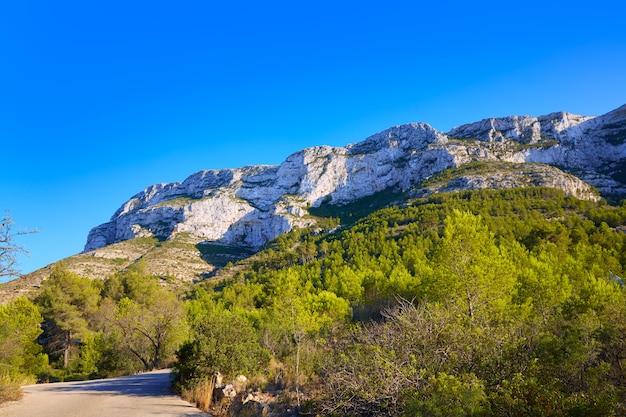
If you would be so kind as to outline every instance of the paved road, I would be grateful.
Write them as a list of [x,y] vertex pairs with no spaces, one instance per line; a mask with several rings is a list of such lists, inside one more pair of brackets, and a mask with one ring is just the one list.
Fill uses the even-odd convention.
[[41,384],[23,387],[24,396],[20,401],[7,403],[0,405],[0,416],[23,417],[144,417],[152,416],[163,417],[205,417],[209,416],[173,394],[169,389],[169,369],[154,372],[112,379],[63,383]]

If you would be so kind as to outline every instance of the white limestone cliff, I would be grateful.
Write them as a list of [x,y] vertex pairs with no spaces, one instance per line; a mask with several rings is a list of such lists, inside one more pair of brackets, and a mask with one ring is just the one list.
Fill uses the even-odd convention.
[[[442,134],[423,122],[396,126],[374,135],[361,142],[343,147],[318,146],[297,152],[290,156],[279,166],[250,166],[237,169],[209,170],[195,173],[182,182],[150,186],[134,196],[117,210],[109,222],[91,230],[84,251],[90,251],[107,245],[136,237],[150,235],[169,238],[178,233],[187,233],[198,241],[210,241],[255,249],[290,229],[315,224],[306,209],[325,203],[344,204],[386,189],[407,190],[436,173],[477,161],[501,161],[511,163],[531,163],[553,165],[571,173],[567,174],[558,169],[535,169],[532,178],[545,177],[538,184],[556,187],[580,198],[597,198],[595,193],[571,172],[605,192],[626,195],[626,186],[615,177],[624,168],[626,121],[626,105],[601,117],[578,116],[567,113],[554,113],[539,117],[518,116],[490,119],[452,129],[448,134]],[[457,188],[474,188],[529,185],[522,172],[514,175],[510,173],[459,179]]]

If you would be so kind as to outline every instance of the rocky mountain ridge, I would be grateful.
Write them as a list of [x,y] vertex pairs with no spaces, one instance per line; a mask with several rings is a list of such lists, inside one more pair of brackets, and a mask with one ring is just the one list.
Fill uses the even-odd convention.
[[[314,225],[316,221],[307,210],[324,204],[339,205],[386,190],[406,191],[417,195],[454,189],[515,187],[533,185],[544,185],[563,189],[568,194],[584,199],[598,199],[597,188],[603,196],[618,198],[626,197],[626,105],[599,117],[583,116],[560,112],[538,117],[518,116],[487,119],[455,128],[444,134],[425,123],[399,125],[373,135],[361,142],[343,147],[318,146],[294,153],[279,166],[251,166],[235,169],[197,171],[183,182],[153,185],[138,193],[120,207],[110,221],[91,230],[84,248],[86,252],[137,237],[155,236],[164,241],[182,233],[198,242],[209,242],[252,249],[257,249],[270,240],[294,228]],[[448,169],[459,170],[458,175],[435,184],[433,180]]]

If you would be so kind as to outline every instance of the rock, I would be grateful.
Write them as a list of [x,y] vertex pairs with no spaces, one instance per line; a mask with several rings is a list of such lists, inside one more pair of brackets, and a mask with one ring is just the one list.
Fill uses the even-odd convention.
[[598,118],[559,112],[537,117],[519,116],[487,119],[455,128],[445,135],[423,122],[399,125],[373,135],[361,142],[343,147],[320,146],[302,150],[291,155],[279,166],[251,166],[234,169],[199,171],[182,182],[153,185],[132,197],[117,210],[110,221],[91,230],[85,246],[85,252],[137,237],[148,236],[170,239],[177,234],[186,233],[195,243],[210,242],[256,250],[270,240],[297,227],[313,226],[316,222],[308,214],[308,209],[325,203],[339,205],[388,189],[407,191],[439,172],[477,162],[520,164],[532,163],[541,168],[512,172],[508,168],[499,173],[458,177],[455,183],[420,191],[426,193],[450,189],[491,188],[543,185],[564,189],[568,194],[585,199],[598,199],[597,195],[586,182],[599,189],[604,196],[626,198],[626,105]]
[[479,167],[474,172],[470,171],[446,181],[435,181],[409,193],[414,197],[423,197],[434,193],[464,190],[487,189],[500,189],[539,186],[562,189],[568,196],[595,201],[601,198],[590,185],[573,175],[564,172],[558,168],[547,165],[523,163],[521,164],[499,164],[490,169]]
[[238,393],[244,392],[246,390],[248,381],[247,382],[247,378],[243,375],[238,375],[234,383],[237,394]]
[[274,398],[266,398],[268,397],[250,393],[242,397],[241,402],[236,402],[229,408],[229,415],[240,417],[263,417],[270,416],[272,410],[268,401],[274,401]]
[[220,401],[226,398],[227,398],[231,399],[236,397],[237,396],[237,392],[234,385],[232,384],[227,384],[225,385],[219,386],[215,388],[214,393],[214,394],[216,401]]

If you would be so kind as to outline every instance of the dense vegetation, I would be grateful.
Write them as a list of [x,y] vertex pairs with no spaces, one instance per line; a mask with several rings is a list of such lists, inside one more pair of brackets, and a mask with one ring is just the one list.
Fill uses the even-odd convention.
[[57,381],[115,376],[129,374],[142,370],[151,370],[171,363],[178,345],[188,335],[182,299],[161,285],[162,279],[143,274],[141,262],[127,271],[114,275],[103,281],[94,280],[71,273],[61,264],[56,267],[49,278],[45,280],[34,300],[21,297],[0,308],[0,357],[2,385],[9,394],[3,396],[5,400],[19,398],[13,382]]
[[[100,282],[78,277],[60,268],[43,284],[35,301],[18,298],[0,312],[16,318],[7,308],[22,311],[20,321],[0,330],[0,344],[18,327],[23,337],[0,360],[13,373],[54,379],[112,375],[161,366],[177,358],[177,388],[196,400],[219,372],[229,381],[241,374],[248,376],[248,387],[285,392],[283,399],[307,413],[326,415],[520,416],[625,415],[626,297],[622,279],[626,257],[626,207],[579,201],[549,188],[533,188],[498,191],[489,190],[443,194],[374,212],[357,222],[338,215],[350,224],[326,234],[302,229],[277,238],[267,249],[238,264],[227,266],[222,277],[193,286],[186,294],[172,294],[158,277],[148,277],[138,266]],[[328,208],[315,214],[334,215]]]

